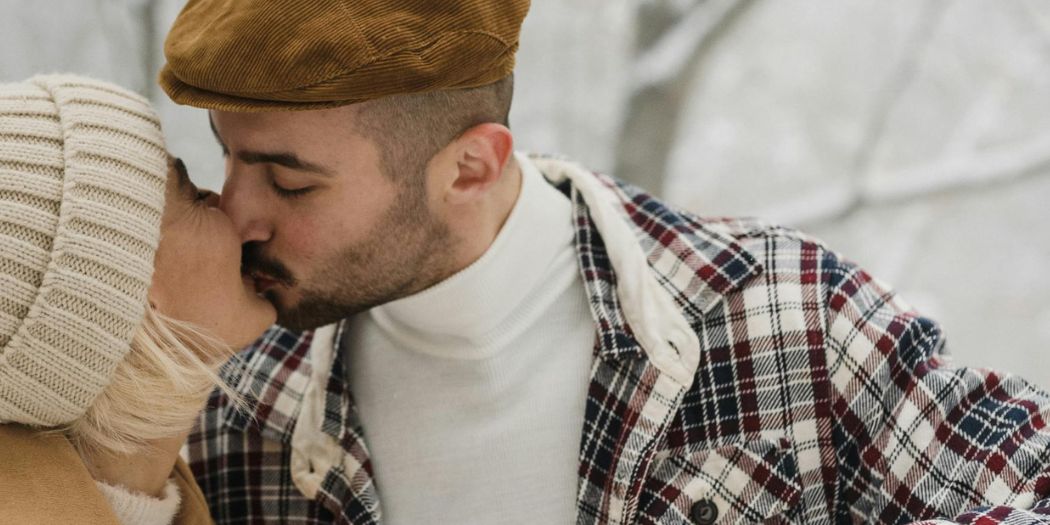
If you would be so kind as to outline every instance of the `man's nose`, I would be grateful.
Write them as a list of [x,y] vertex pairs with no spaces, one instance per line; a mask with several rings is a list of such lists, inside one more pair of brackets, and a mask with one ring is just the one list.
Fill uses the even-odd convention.
[[267,242],[272,236],[272,226],[271,219],[267,212],[267,206],[263,199],[264,195],[256,191],[240,177],[231,174],[225,181],[221,194],[218,198],[218,206],[232,221],[242,243],[253,242]]

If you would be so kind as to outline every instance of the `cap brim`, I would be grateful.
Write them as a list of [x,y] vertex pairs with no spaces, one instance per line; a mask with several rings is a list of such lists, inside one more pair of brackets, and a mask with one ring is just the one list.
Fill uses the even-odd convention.
[[352,104],[356,100],[342,101],[299,102],[259,99],[235,96],[201,89],[186,83],[179,79],[166,63],[159,75],[158,82],[167,95],[177,104],[191,106],[211,110],[248,113],[253,112],[299,111],[332,108]]

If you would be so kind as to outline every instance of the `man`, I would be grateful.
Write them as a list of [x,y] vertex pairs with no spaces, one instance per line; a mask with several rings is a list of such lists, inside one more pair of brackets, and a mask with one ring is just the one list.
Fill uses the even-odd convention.
[[528,0],[226,2],[193,0],[177,19],[167,40],[161,84],[174,101],[206,109],[228,164],[221,203],[243,238],[244,271],[279,309],[278,323],[226,375],[252,405],[246,413],[218,394],[187,445],[191,464],[218,523],[716,523],[772,521],[793,523],[951,521],[977,523],[1050,521],[1050,397],[1015,377],[951,367],[942,356],[941,332],[870,276],[803,234],[750,221],[699,218],[668,206],[642,191],[565,161],[516,155],[506,118],[511,103],[513,58]]

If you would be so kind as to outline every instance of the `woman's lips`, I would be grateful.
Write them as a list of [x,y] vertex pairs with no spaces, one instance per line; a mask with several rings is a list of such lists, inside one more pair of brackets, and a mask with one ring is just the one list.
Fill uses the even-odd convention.
[[252,272],[245,276],[249,278],[253,281],[256,293],[261,294],[281,283],[280,282],[272,278],[256,272]]
[[257,284],[256,280],[250,275],[242,272],[242,281],[244,284],[245,288],[252,290],[256,295],[260,295]]

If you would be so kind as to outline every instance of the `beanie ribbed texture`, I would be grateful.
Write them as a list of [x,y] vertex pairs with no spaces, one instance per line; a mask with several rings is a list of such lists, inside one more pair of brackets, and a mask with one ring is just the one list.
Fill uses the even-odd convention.
[[167,157],[157,117],[145,99],[111,84],[74,76],[38,76],[22,83],[0,85],[0,331],[0,421],[54,427],[71,422],[82,415],[108,383],[115,368],[130,349],[130,342],[144,316],[164,203]]

